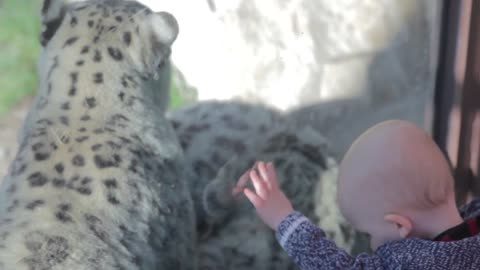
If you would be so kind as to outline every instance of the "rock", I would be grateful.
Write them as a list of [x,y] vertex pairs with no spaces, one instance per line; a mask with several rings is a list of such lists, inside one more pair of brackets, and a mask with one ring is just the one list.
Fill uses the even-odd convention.
[[1,147],[0,148],[0,160],[2,161],[7,159],[8,158],[7,149],[5,149]]
[[[328,0],[299,0],[295,1],[275,0],[249,1],[245,0],[225,1],[199,1],[177,0],[162,4],[177,17],[180,25],[180,34],[173,52],[173,62],[181,71],[189,84],[197,89],[199,100],[237,98],[249,101],[259,101],[283,110],[294,108],[300,105],[318,104],[322,102],[347,98],[363,99],[372,104],[384,103],[410,92],[431,91],[433,83],[432,65],[435,55],[436,34],[439,2],[431,0],[367,0],[363,1],[347,0],[332,1]],[[153,0],[142,0],[155,10],[159,4]]]

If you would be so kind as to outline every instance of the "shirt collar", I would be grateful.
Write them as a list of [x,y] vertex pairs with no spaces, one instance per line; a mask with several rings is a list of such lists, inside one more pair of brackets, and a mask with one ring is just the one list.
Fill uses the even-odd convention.
[[468,219],[467,219],[462,223],[443,232],[434,238],[433,241],[444,241],[442,242],[450,241],[454,241],[459,240],[477,235],[480,231],[480,216]]

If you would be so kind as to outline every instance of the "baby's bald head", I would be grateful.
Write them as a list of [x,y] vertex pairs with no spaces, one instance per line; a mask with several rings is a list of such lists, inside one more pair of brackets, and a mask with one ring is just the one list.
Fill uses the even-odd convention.
[[381,123],[369,129],[356,140],[345,156],[340,166],[338,189],[338,200],[343,213],[355,225],[362,225],[356,223],[366,219],[382,219],[385,214],[403,209],[417,209],[426,210],[431,209],[454,200],[453,180],[448,163],[439,149],[427,133],[407,121],[393,120]]

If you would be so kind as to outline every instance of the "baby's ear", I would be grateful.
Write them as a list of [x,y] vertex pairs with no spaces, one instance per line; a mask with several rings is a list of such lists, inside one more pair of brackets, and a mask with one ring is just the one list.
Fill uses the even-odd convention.
[[388,214],[384,216],[384,220],[390,223],[396,227],[401,238],[406,238],[411,234],[412,228],[412,223],[409,218],[398,214]]
[[42,26],[42,31],[40,37],[40,42],[42,46],[46,46],[46,45],[51,39],[54,35],[58,29],[63,19],[65,12],[65,4],[64,0],[44,0],[41,12]]

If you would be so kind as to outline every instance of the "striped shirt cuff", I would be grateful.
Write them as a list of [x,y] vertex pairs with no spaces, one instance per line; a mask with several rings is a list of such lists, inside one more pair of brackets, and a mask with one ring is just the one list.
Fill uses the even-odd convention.
[[300,212],[294,211],[288,215],[282,220],[277,229],[276,234],[277,239],[282,247],[285,248],[285,244],[286,244],[289,238],[295,231],[298,227],[300,225],[305,222],[309,222],[308,218],[307,218],[302,214]]

